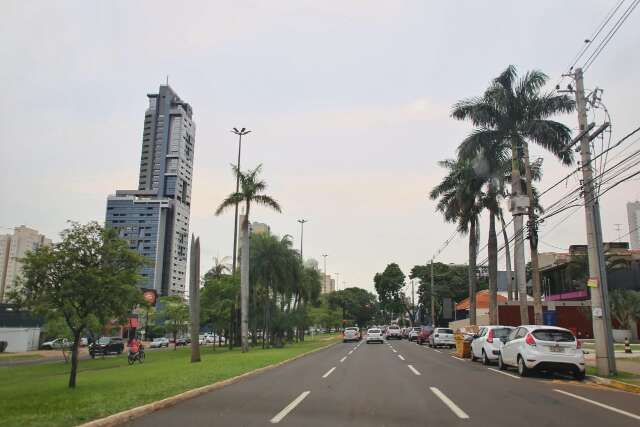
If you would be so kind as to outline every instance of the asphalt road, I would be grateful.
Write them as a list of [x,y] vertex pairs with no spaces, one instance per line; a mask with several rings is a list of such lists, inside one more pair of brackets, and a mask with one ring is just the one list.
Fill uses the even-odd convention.
[[394,341],[384,344],[339,344],[246,380],[132,421],[127,425],[141,427],[184,426],[264,426],[279,424],[283,426],[467,426],[640,426],[640,396],[575,381],[544,377],[518,378],[516,371],[500,372],[495,368],[452,357],[448,349],[435,350],[404,341]]

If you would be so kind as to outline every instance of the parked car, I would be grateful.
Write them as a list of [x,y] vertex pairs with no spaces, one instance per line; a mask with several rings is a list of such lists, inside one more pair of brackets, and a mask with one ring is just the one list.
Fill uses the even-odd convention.
[[398,340],[402,339],[400,327],[396,325],[391,325],[387,328],[385,336],[387,340],[394,339]]
[[402,339],[408,339],[409,331],[410,333],[411,328],[405,327],[406,328],[402,328],[401,335]]
[[434,328],[431,326],[422,326],[419,331],[417,336],[416,339],[417,344],[422,345],[428,343],[429,338],[430,336],[433,332]]
[[157,338],[154,338],[152,342],[150,344],[150,348],[155,348],[168,347],[169,345],[169,340],[165,337],[161,337]]
[[69,348],[72,346],[73,342],[70,341],[65,338],[59,338],[44,342],[43,342],[41,346],[41,349],[49,349],[49,350],[65,348]]
[[498,361],[499,368],[503,370],[510,366],[517,367],[519,375],[524,377],[530,375],[534,370],[572,373],[576,379],[583,380],[585,376],[585,365],[584,354],[580,343],[569,329],[543,325],[523,325],[512,331],[507,338],[505,343],[501,350]]
[[367,331],[366,342],[368,344],[372,342],[375,342],[384,343],[382,330],[379,328],[372,328]]
[[361,339],[361,335],[359,329],[356,327],[348,327],[344,329],[343,336],[343,342],[345,343],[351,341],[358,341]]
[[429,346],[432,347],[446,346],[450,348],[455,347],[454,333],[452,329],[448,328],[435,328],[433,332],[429,337]]
[[81,337],[79,343],[80,346],[82,347],[86,347],[88,344],[88,338],[86,337]]
[[515,328],[510,326],[491,325],[482,327],[476,335],[475,335],[471,344],[471,360],[482,360],[483,364],[487,365],[498,360],[501,349],[508,336]]
[[122,338],[118,337],[102,337],[93,343],[89,347],[89,353],[92,358],[95,358],[96,355],[121,354],[124,350],[124,342]]
[[189,339],[182,337],[184,338],[177,338],[175,342],[175,345],[178,346],[184,346],[188,345],[190,340],[187,340]]
[[411,327],[413,328],[409,328],[408,339],[410,341],[415,341],[417,340],[417,336],[421,329],[421,327]]

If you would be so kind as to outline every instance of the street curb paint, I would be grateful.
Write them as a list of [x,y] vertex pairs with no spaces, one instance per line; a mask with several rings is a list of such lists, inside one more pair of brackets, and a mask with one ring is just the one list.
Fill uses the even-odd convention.
[[589,382],[624,391],[632,393],[640,394],[640,386],[623,382],[618,380],[601,377],[597,376],[592,376],[590,375],[585,378]]
[[189,390],[179,394],[114,414],[79,425],[77,427],[109,427],[118,426],[132,420],[159,410],[173,406],[181,402],[197,397],[243,380],[256,375],[276,368],[294,361],[298,359],[328,348],[338,343],[338,340],[327,345],[292,357],[283,361],[244,373],[235,377],[197,388]]

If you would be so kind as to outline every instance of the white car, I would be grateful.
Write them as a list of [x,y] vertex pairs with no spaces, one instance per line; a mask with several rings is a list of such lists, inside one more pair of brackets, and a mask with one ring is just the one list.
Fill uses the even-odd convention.
[[394,339],[400,340],[402,339],[401,330],[399,326],[395,325],[391,325],[387,328],[386,333],[386,338],[387,340]]
[[361,338],[359,329],[356,327],[346,327],[343,333],[343,342],[354,341],[359,341]]
[[169,345],[169,340],[165,337],[162,337],[158,338],[154,338],[152,342],[150,344],[150,348],[155,348],[168,347]]
[[568,329],[558,327],[541,325],[525,325],[519,327],[511,332],[501,350],[498,361],[499,368],[503,370],[510,366],[518,367],[519,376],[527,376],[534,370],[557,371],[570,371],[577,380],[583,380],[585,376],[585,364],[584,355],[580,343]]
[[432,347],[446,346],[450,347],[454,347],[455,345],[454,333],[452,329],[448,328],[435,328],[433,332],[429,337],[429,346]]
[[371,342],[375,342],[384,343],[382,330],[378,328],[372,328],[367,331],[366,342],[368,344]]
[[410,330],[408,334],[408,340],[411,341],[417,341],[417,337],[421,330],[421,327],[411,327]]
[[58,338],[53,340],[47,341],[42,343],[41,348],[42,349],[47,349],[54,350],[52,349],[70,348],[73,344],[74,343],[70,341],[65,338]]
[[482,327],[474,338],[471,344],[471,360],[482,360],[483,364],[487,365],[498,360],[500,352],[503,346],[503,342],[515,328],[511,326],[490,325]]

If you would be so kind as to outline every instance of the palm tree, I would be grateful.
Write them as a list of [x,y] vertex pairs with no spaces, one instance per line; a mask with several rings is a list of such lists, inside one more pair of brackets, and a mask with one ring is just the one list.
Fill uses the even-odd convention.
[[477,285],[476,265],[479,235],[479,229],[478,218],[483,206],[483,195],[482,190],[483,180],[478,178],[470,161],[463,159],[456,160],[446,160],[438,163],[448,169],[448,173],[443,179],[441,183],[432,189],[430,196],[431,200],[439,199],[436,209],[444,215],[446,221],[456,223],[458,231],[464,234],[469,233],[469,258],[468,267],[469,289],[469,314],[470,324],[476,324],[476,304],[475,297]]
[[214,256],[213,259],[213,267],[206,273],[214,278],[219,278],[224,275],[231,272],[231,267],[228,261],[230,258],[229,256],[225,256],[221,258]]
[[[482,97],[475,97],[463,100],[454,105],[452,116],[460,120],[469,119],[476,128],[463,143],[479,152],[487,146],[494,144],[501,149],[503,153],[511,153],[512,196],[519,196],[523,194],[521,186],[521,161],[526,144],[532,142],[550,151],[566,165],[573,163],[573,156],[569,146],[571,131],[567,126],[547,118],[560,113],[571,113],[575,108],[575,102],[566,95],[557,95],[552,92],[539,93],[549,78],[543,72],[535,70],[528,72],[518,80],[515,66],[510,65],[498,77],[494,79]],[[528,318],[528,312],[526,300],[525,265],[522,226],[523,222],[522,215],[516,215],[514,219],[515,255],[516,276],[520,293],[521,322],[526,323]],[[533,282],[534,294],[534,308],[536,324],[542,322],[542,311],[540,285],[539,280]],[[531,256],[537,256],[535,249]]]
[[249,256],[250,252],[249,223],[251,204],[253,203],[271,208],[277,212],[281,212],[281,208],[278,202],[269,196],[262,193],[266,190],[267,186],[266,182],[258,178],[262,165],[258,165],[255,169],[244,172],[240,171],[237,167],[232,165],[232,169],[234,173],[240,180],[240,192],[230,194],[220,205],[214,214],[219,215],[227,209],[236,206],[236,204],[245,203],[245,215],[241,228],[242,238],[241,261],[241,336],[242,352],[247,352],[249,348],[248,339],[248,328],[249,282]]

